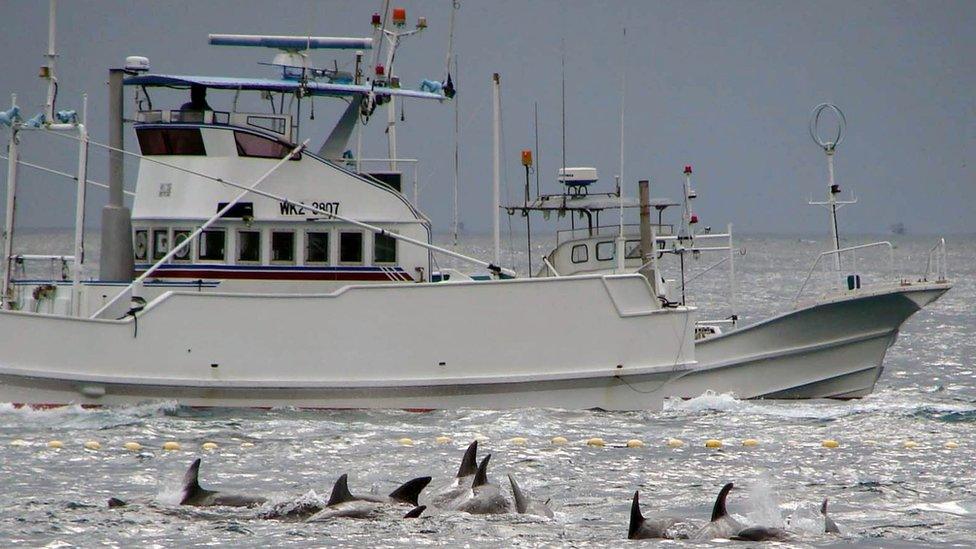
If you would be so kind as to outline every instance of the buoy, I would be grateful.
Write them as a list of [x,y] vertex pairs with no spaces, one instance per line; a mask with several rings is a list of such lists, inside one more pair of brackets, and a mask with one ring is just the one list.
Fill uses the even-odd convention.
[[551,439],[551,443],[554,445],[564,445],[568,443],[568,440],[564,437],[560,436],[556,436]]
[[254,443],[245,441],[246,442],[242,442],[240,446],[243,448],[250,448],[254,447]]
[[90,450],[94,450],[92,451],[98,450],[102,447],[101,446],[99,442],[94,440],[89,440],[84,443],[84,448]]
[[641,448],[645,447],[645,445],[642,440],[636,439],[631,439],[627,441],[626,446],[629,448]]
[[917,447],[918,445],[915,441],[911,440],[907,440],[903,442],[903,447],[907,449],[913,449]]
[[62,449],[64,446],[63,442],[58,440],[52,440],[47,443],[47,447],[53,449]]
[[405,437],[398,439],[398,444],[405,446],[412,446],[413,444],[413,440],[409,438]]
[[123,447],[127,450],[132,451],[139,451],[142,449],[142,445],[140,443],[132,441],[124,443]]
[[754,447],[759,445],[760,444],[758,440],[752,438],[748,438],[743,440],[742,445],[748,447]]
[[15,439],[9,443],[12,444],[10,445],[17,447],[25,447],[29,445],[29,444],[26,440],[20,439]]
[[835,440],[831,439],[826,439],[822,441],[822,447],[827,448],[831,448],[831,449],[839,447],[839,442]]
[[216,443],[212,442],[204,442],[201,446],[202,449],[207,451],[211,451],[215,450],[219,447]]
[[667,445],[672,448],[677,448],[681,447],[685,444],[682,440],[674,438],[669,438],[667,441]]
[[526,445],[528,441],[527,440],[526,438],[522,437],[514,437],[509,440],[510,443],[514,445]]
[[602,438],[594,437],[587,440],[586,443],[588,446],[595,447],[601,447],[605,446],[605,442]]
[[954,441],[949,441],[944,444],[945,449],[955,449],[959,447],[958,443]]
[[162,446],[163,450],[170,451],[178,451],[181,449],[181,445],[175,441],[166,441]]
[[717,439],[709,439],[705,441],[705,447],[714,449],[721,448],[722,446],[722,441]]
[[443,435],[435,438],[435,442],[438,444],[447,444],[451,442],[452,442],[452,438],[448,436],[443,436]]

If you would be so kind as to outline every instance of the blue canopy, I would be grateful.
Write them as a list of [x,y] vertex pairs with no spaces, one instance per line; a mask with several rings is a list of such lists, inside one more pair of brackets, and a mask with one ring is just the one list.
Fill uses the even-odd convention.
[[[296,92],[303,84],[296,80],[202,76],[146,74],[128,77],[124,81],[125,85],[179,87],[198,85],[215,89]],[[368,85],[346,84],[309,81],[304,84],[304,92],[309,95],[318,96],[341,96],[364,95],[372,92],[380,96],[397,96],[424,99],[446,100],[443,94],[398,88],[380,87],[373,88]]]

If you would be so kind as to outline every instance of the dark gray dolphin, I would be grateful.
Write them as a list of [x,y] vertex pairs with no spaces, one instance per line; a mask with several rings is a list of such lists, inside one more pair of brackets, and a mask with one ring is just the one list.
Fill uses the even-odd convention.
[[634,540],[639,539],[687,539],[687,534],[676,530],[675,526],[679,524],[680,520],[673,517],[660,516],[648,519],[644,517],[640,510],[639,499],[639,491],[635,491],[632,502],[628,535],[628,539]]
[[[351,518],[370,518],[393,508],[405,505],[410,507],[404,518],[415,518],[420,516],[427,507],[417,505],[419,494],[431,481],[431,477],[419,477],[406,482],[387,496],[379,496],[371,495],[358,497],[353,495],[348,488],[348,474],[343,474],[335,483],[329,499],[325,507],[317,510],[308,520],[313,521],[319,521],[342,517]],[[304,508],[303,512],[309,512],[311,508]]]
[[514,498],[516,511],[520,514],[527,514],[550,518],[555,517],[552,509],[548,507],[548,502],[542,503],[533,500],[522,491],[513,475],[508,474]]
[[825,533],[836,534],[840,534],[840,531],[837,525],[828,515],[828,500],[829,499],[825,498],[822,503],[820,511],[824,518],[825,528]]
[[730,537],[729,539],[740,541],[787,541],[792,540],[792,536],[784,529],[774,527],[756,526],[752,526],[741,530],[736,534]]
[[691,538],[695,540],[705,540],[722,538],[727,539],[737,534],[744,529],[743,525],[727,514],[726,501],[728,494],[733,488],[733,483],[727,483],[721,490],[714,504],[710,522],[698,530]]
[[451,506],[454,510],[475,514],[499,514],[511,512],[511,502],[503,494],[498,486],[489,482],[487,478],[487,466],[492,454],[487,454],[480,463],[469,490],[458,498]]
[[201,459],[197,458],[190,466],[184,476],[182,486],[180,505],[201,506],[218,506],[251,507],[261,505],[267,501],[265,497],[225,493],[205,489],[200,486],[198,478]]
[[466,449],[457,472],[452,481],[431,491],[431,495],[425,503],[434,507],[445,507],[469,490],[473,477],[477,471],[477,459],[478,441],[474,440]]

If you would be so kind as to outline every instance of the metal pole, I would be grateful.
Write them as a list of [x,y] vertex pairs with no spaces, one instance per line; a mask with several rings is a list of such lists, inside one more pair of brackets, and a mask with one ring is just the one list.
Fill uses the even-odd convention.
[[[396,101],[395,96],[390,95],[387,112],[388,114],[388,125],[387,129],[388,139],[388,148],[390,160],[390,171],[397,171],[396,116],[395,110]],[[392,84],[393,75],[392,70],[393,55],[397,46],[398,38],[394,34],[394,38],[390,38],[390,46],[387,53],[387,60],[386,65],[387,77]],[[416,195],[415,197],[415,206],[416,204]]]
[[733,246],[732,230],[733,226],[730,222],[727,226],[727,231],[729,242],[729,278],[730,282],[729,295],[729,300],[730,314],[733,318],[733,326],[737,317],[736,312],[736,279],[734,261],[735,250]]
[[305,140],[260,177],[217,212],[179,244],[175,246],[165,255],[133,281],[129,285],[93,314],[90,318],[96,318],[120,299],[125,294],[139,285],[162,265],[167,262],[178,253],[191,244],[194,239],[217,221],[240,201],[285,163],[289,161],[307,145],[309,140]]
[[[528,274],[528,276],[532,278],[532,246],[531,239],[530,210],[524,210],[526,219],[527,235]],[[525,184],[525,204],[528,205],[530,198],[530,165],[525,165],[525,175],[526,179]]]
[[85,123],[87,119],[87,93],[83,97],[81,123],[78,124],[78,131],[80,138],[79,144],[78,159],[74,251],[74,259],[72,279],[72,306],[74,315],[80,316],[82,308],[82,297],[80,284],[84,262],[84,227],[87,184],[88,135]]
[[124,204],[124,155],[123,112],[123,85],[124,71],[120,69],[109,69],[109,193],[108,202],[102,211],[101,226],[100,279],[108,281],[131,281],[134,274],[134,263],[132,243],[131,212]]
[[494,73],[492,78],[493,88],[493,170],[493,231],[494,261],[495,265],[500,265],[500,169],[500,77],[498,73]]
[[650,213],[650,205],[649,184],[649,180],[641,180],[638,182],[640,211],[640,243],[642,264],[652,266],[649,270],[645,268],[640,269],[640,274],[643,274],[648,280],[654,290],[655,294],[658,294],[658,281],[659,275],[656,266],[656,250],[654,230],[651,224]]
[[[19,132],[16,125],[12,125],[8,150],[7,182],[5,212],[5,221],[3,237],[3,278],[0,299],[0,307],[7,310],[11,309],[10,299],[11,261],[14,230],[19,151]],[[11,95],[12,106],[16,106],[17,100],[16,94]]]
[[57,57],[55,45],[56,33],[56,0],[50,0],[49,5],[49,41],[48,45],[46,73],[44,75],[48,82],[47,98],[45,110],[46,120],[49,124],[54,122],[54,113],[57,85],[57,80],[55,74],[56,57]]
[[[839,236],[837,218],[837,203],[834,191],[834,169],[833,160],[834,150],[831,148],[826,151],[828,163],[828,172],[829,176],[828,189],[828,199],[830,215],[830,226],[832,242],[834,246],[834,251],[840,250],[839,241]],[[840,281],[841,263],[839,254],[834,254],[834,267],[838,274],[838,278]]]

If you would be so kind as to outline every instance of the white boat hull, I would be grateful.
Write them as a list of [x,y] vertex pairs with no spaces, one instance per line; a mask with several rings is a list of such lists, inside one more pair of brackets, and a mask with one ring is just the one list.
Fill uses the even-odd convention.
[[801,307],[794,311],[717,336],[698,341],[695,347],[700,366],[671,384],[669,390],[675,397],[692,398],[708,391],[733,394],[742,399],[768,398],[772,399],[855,398],[870,394],[882,372],[885,353],[897,337],[900,326],[914,313],[937,299],[951,287],[946,283],[925,283],[908,286],[898,286],[871,292],[867,291]]
[[[0,400],[31,405],[82,404],[127,404],[162,398],[193,406],[406,408],[410,409],[543,407],[625,409],[660,408],[667,382],[694,367],[693,309],[661,309],[646,279],[638,274],[474,282],[350,286],[329,295],[255,295],[184,292],[168,292],[152,302],[133,320],[91,320],[22,312],[0,311]],[[647,333],[662,334],[649,341]]]

